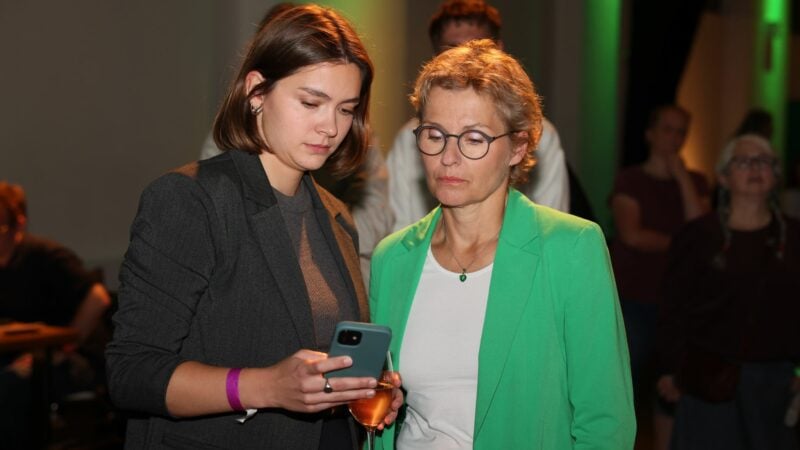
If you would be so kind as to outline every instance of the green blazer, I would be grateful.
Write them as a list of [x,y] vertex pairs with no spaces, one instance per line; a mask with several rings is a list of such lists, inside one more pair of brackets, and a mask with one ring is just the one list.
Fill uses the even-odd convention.
[[[628,353],[623,322],[607,250],[602,232],[596,224],[533,203],[514,189],[510,189],[504,220],[497,247],[479,353],[478,387],[474,427],[474,449],[602,449],[617,450],[634,448],[635,424]],[[403,361],[399,359],[406,324],[434,229],[441,215],[441,208],[436,208],[422,220],[391,235],[381,242],[373,254],[370,287],[370,304],[373,322],[390,326],[394,334],[391,346],[396,368],[402,375]],[[376,449],[394,449],[396,425],[384,431],[376,441]]]

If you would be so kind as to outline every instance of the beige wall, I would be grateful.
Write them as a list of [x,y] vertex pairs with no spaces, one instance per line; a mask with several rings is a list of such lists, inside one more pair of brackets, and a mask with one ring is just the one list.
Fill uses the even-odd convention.
[[582,0],[561,0],[554,2],[549,15],[543,16],[542,24],[547,32],[540,37],[543,47],[541,52],[543,61],[542,70],[547,74],[544,78],[546,85],[543,89],[546,116],[558,127],[562,144],[569,163],[577,170],[581,167],[578,148],[581,123],[581,74],[583,47],[583,32],[584,14]]
[[0,3],[0,54],[4,60],[0,72],[0,177],[24,185],[29,196],[30,231],[61,241],[77,251],[89,264],[105,266],[113,279],[127,244],[127,234],[142,187],[162,172],[194,158],[206,131],[210,115],[208,95],[211,90],[211,1],[136,1],[78,0],[68,2],[31,0],[22,2],[10,1]]
[[[77,0],[69,2],[35,0],[0,3],[0,54],[5,58],[0,76],[0,130],[3,148],[0,152],[0,178],[24,185],[29,197],[30,231],[60,241],[74,249],[89,265],[104,267],[110,285],[115,286],[118,267],[127,246],[128,232],[143,187],[163,172],[197,158],[219,103],[240,60],[243,49],[265,11],[277,2],[258,0],[145,0],[132,2],[120,0]],[[355,23],[376,64],[376,79],[373,90],[373,122],[379,135],[391,138],[406,116],[403,84],[405,58],[404,35],[403,3],[364,2],[364,7],[345,12]]]
[[403,107],[405,100],[403,88],[405,61],[407,53],[408,43],[404,38],[407,9],[406,3],[402,1],[348,0],[321,0],[322,3],[338,9],[353,23],[362,39],[373,62],[375,73],[371,94],[370,119],[378,147],[385,152],[389,149],[395,132],[405,121],[407,116]]
[[754,24],[750,2],[743,0],[726,0],[719,13],[706,13],[702,16],[698,31],[678,93],[678,102],[692,112],[692,122],[683,155],[688,165],[705,173],[711,181],[714,172],[713,168],[720,151],[750,107],[753,80],[752,75]]

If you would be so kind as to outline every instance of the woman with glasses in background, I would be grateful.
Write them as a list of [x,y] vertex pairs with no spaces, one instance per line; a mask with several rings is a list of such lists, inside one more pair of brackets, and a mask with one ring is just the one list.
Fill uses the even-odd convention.
[[420,449],[570,449],[574,448],[631,449],[635,430],[627,347],[605,241],[598,225],[533,203],[511,186],[525,181],[535,162],[533,152],[540,136],[542,117],[538,95],[520,64],[488,40],[477,40],[443,52],[422,69],[412,96],[420,124],[415,133],[430,190],[440,203],[428,216],[383,240],[372,257],[370,300],[373,321],[393,327],[392,349],[407,392],[406,418],[397,436],[392,426],[381,435],[377,448]]
[[797,323],[800,313],[800,222],[782,215],[775,198],[780,171],[777,159],[768,141],[758,135],[747,134],[733,139],[722,151],[717,167],[721,191],[718,210],[689,223],[674,237],[670,252],[670,263],[665,277],[658,335],[659,349],[664,372],[658,382],[659,394],[670,401],[678,401],[673,438],[673,449],[798,449],[796,430],[784,425],[784,416],[792,396],[800,387],[796,367],[800,361],[800,327]]

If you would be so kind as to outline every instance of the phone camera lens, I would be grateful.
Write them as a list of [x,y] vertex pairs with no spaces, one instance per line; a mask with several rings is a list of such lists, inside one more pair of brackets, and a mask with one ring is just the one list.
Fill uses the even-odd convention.
[[361,332],[354,330],[344,330],[339,333],[337,340],[340,344],[352,346],[359,344],[361,340],[362,334]]

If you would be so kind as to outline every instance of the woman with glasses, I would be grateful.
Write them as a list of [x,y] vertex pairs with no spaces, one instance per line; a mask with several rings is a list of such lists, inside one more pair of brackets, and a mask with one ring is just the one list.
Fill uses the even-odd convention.
[[533,203],[511,186],[524,181],[535,162],[533,152],[540,135],[542,116],[538,96],[520,64],[488,40],[478,40],[443,52],[423,68],[411,97],[420,123],[415,133],[430,190],[441,204],[418,222],[384,239],[373,256],[369,297],[373,320],[393,327],[392,349],[407,392],[405,419],[398,434],[393,426],[382,433],[377,449],[571,449],[575,447],[614,449],[632,448],[635,426],[625,337],[604,239],[598,225]]
[[659,393],[670,401],[678,401],[673,438],[674,449],[798,449],[796,430],[782,423],[793,393],[800,389],[800,379],[796,370],[800,362],[800,301],[800,223],[782,214],[775,199],[779,170],[778,161],[768,141],[758,135],[748,134],[733,139],[722,152],[716,169],[722,190],[718,210],[689,223],[673,239],[663,292],[664,296],[658,331],[659,351],[665,373],[658,382]]

